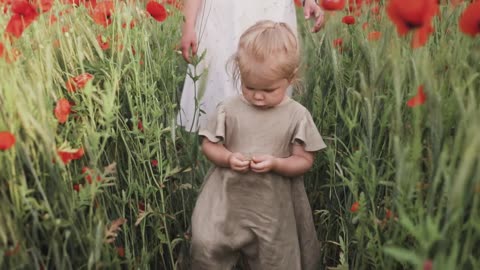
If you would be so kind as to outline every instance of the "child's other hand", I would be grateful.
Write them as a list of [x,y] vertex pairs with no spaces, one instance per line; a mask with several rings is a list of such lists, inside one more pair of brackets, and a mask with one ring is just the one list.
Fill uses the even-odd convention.
[[249,169],[249,165],[250,161],[243,155],[240,153],[232,153],[228,158],[228,162],[231,169],[238,172],[242,172],[243,173],[248,171]]
[[268,172],[273,170],[276,164],[276,158],[270,155],[257,155],[259,156],[254,156],[252,157],[252,161],[250,163],[250,167],[253,172],[259,173],[263,173]]

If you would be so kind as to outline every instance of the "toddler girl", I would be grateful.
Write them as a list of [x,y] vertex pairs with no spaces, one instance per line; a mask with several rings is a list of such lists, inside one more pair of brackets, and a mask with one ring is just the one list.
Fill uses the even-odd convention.
[[242,253],[251,268],[261,270],[305,270],[316,269],[319,249],[310,206],[304,189],[302,175],[311,168],[314,158],[313,152],[326,147],[308,111],[301,105],[286,95],[287,88],[296,80],[299,67],[299,46],[295,34],[287,24],[262,20],[246,30],[240,38],[236,54],[232,58],[235,69],[234,78],[240,82],[242,94],[223,101],[217,107],[216,113],[199,132],[202,137],[202,151],[214,165],[207,175],[195,206],[192,218],[192,269],[219,270],[231,269]]

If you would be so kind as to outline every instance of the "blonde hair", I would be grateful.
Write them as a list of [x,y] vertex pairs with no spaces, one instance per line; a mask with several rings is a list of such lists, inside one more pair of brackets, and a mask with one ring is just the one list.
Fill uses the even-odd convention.
[[[282,79],[286,79],[291,83],[296,83],[300,62],[299,43],[293,31],[286,23],[265,20],[258,22],[246,30],[240,37],[237,51],[230,60],[232,67],[232,75],[236,86],[239,80],[244,81],[248,81],[250,76],[265,76],[265,79],[271,80]],[[271,65],[267,66],[261,65],[268,61]]]

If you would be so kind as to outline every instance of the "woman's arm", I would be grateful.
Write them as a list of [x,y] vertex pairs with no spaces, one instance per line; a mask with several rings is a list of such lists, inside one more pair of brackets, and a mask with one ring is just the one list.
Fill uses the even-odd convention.
[[312,167],[314,159],[314,153],[305,151],[304,146],[297,144],[293,144],[292,156],[285,158],[278,158],[268,155],[254,156],[250,164],[250,168],[255,172],[262,173],[272,171],[284,176],[289,177],[293,177],[302,175],[308,171]]
[[323,27],[324,21],[324,13],[321,7],[316,3],[318,1],[312,0],[306,0],[303,2],[304,8],[304,15],[306,20],[310,19],[312,15],[314,17],[315,23],[311,31],[313,32],[317,32]]
[[194,56],[197,52],[197,39],[195,31],[195,24],[198,12],[203,1],[204,0],[186,0],[183,10],[184,18],[184,22],[182,28],[182,35],[181,44],[182,54],[186,62],[190,62],[190,48],[192,49],[192,53]]
[[222,144],[210,142],[207,138],[203,138],[202,143],[202,151],[209,160],[217,166],[220,167],[230,168],[233,170],[240,172],[245,172],[249,170],[249,161],[240,153],[233,153],[224,147],[226,146]]

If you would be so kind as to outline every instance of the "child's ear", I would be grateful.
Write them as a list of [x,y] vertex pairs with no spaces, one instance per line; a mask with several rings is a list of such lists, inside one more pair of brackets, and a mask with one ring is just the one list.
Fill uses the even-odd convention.
[[295,68],[291,75],[292,76],[288,79],[289,83],[290,84],[291,84],[296,81],[296,80],[299,70],[298,66],[297,68]]

